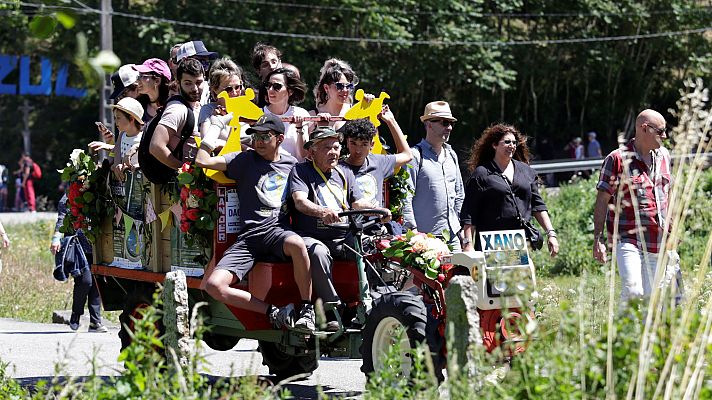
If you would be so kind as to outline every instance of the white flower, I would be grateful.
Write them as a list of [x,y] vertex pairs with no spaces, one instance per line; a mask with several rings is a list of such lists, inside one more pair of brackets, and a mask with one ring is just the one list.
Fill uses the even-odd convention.
[[70,155],[70,160],[72,164],[75,168],[79,168],[80,156],[82,154],[85,152],[81,149],[74,149]]

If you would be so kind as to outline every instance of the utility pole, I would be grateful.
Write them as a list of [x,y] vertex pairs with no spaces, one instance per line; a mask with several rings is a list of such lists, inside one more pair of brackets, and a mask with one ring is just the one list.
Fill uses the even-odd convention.
[[[101,27],[101,50],[113,51],[112,18],[112,11],[111,0],[101,0],[100,29]],[[109,102],[109,97],[112,91],[112,86],[109,73],[104,76],[100,99],[100,104],[99,113],[100,121],[104,123],[111,131],[114,127],[113,118]],[[101,135],[99,135],[102,141]]]
[[23,100],[23,105],[19,108],[23,114],[23,129],[22,133],[23,139],[23,148],[25,153],[31,154],[31,133],[29,123],[29,118],[30,112],[35,108],[32,106],[30,106],[28,101],[25,97]]

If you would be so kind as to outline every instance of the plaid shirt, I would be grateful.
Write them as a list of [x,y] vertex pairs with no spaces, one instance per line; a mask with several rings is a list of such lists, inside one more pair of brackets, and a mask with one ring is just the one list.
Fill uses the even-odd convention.
[[616,243],[613,239],[614,226],[616,215],[614,211],[618,201],[618,196],[622,195],[618,225],[618,234],[621,242],[631,243],[651,253],[659,253],[664,230],[668,228],[666,219],[668,208],[668,197],[672,181],[671,176],[670,156],[668,150],[662,147],[651,152],[652,158],[652,169],[648,168],[642,157],[636,150],[633,138],[624,148],[613,151],[606,157],[603,163],[597,188],[611,194],[606,222],[610,243]]

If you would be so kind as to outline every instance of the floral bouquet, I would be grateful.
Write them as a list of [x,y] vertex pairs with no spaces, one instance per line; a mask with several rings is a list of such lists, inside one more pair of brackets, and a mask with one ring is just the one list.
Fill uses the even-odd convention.
[[400,235],[391,240],[390,246],[381,251],[385,257],[400,259],[402,264],[410,265],[420,270],[430,279],[436,279],[441,283],[445,281],[445,277],[448,271],[452,268],[452,264],[442,262],[444,257],[451,254],[450,249],[445,242],[431,234],[417,233],[410,230],[404,235]]
[[413,194],[414,193],[408,182],[410,175],[407,170],[408,164],[406,164],[398,170],[388,181],[389,183],[388,188],[389,194],[390,212],[391,210],[393,220],[402,224],[403,222],[403,208],[405,200],[409,194]]
[[72,233],[80,229],[84,232],[85,236],[93,242],[98,238],[101,221],[104,217],[113,215],[113,206],[106,193],[106,180],[108,176],[108,168],[98,168],[93,159],[81,149],[74,149],[70,155],[70,159],[65,168],[57,171],[61,173],[61,180],[67,184],[67,203],[68,211],[60,231],[65,234]]
[[205,175],[204,171],[199,167],[194,167],[186,162],[180,169],[177,179],[180,189],[180,202],[182,209],[180,225],[180,230],[187,235],[187,245],[202,248],[203,254],[194,261],[204,265],[208,263],[212,247],[213,232],[219,215],[216,207],[218,200],[213,181]]

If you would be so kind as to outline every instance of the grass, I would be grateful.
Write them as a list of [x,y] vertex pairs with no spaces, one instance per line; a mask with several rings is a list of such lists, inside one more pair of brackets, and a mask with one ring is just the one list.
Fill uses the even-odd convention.
[[49,250],[50,241],[54,228],[54,223],[50,221],[40,221],[35,223],[10,225],[6,229],[12,241],[11,246],[2,252],[3,269],[0,275],[0,317],[18,319],[37,322],[51,322],[52,312],[58,309],[65,309],[71,306],[72,280],[62,283],[55,280],[52,275],[54,260]]
[[[51,322],[53,311],[71,309],[73,282],[71,278],[64,282],[57,281],[53,278],[54,258],[49,250],[50,243],[54,228],[54,221],[39,221],[34,223],[6,225],[7,230],[12,242],[9,248],[2,251],[3,268],[0,272],[0,317],[36,322],[47,323]],[[103,313],[104,318],[114,322],[118,321],[118,314],[115,312]]]

